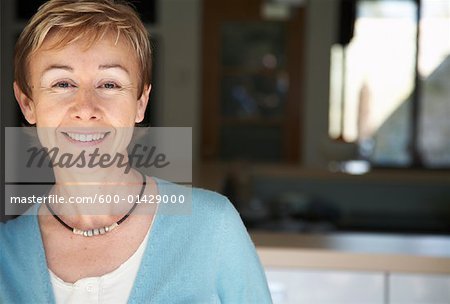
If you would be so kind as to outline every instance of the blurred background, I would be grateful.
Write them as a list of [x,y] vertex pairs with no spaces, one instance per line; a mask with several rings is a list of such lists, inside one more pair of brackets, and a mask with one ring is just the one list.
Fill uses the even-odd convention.
[[[450,0],[146,0],[133,1],[150,33],[154,49],[153,91],[146,118],[152,127],[183,126],[193,128],[193,185],[226,194],[240,213],[249,231],[285,235],[320,235],[363,234],[368,241],[372,236],[401,237],[399,241],[438,236],[444,243],[427,245],[430,250],[442,250],[449,273],[450,199]],[[1,0],[1,127],[20,126],[21,116],[12,91],[12,60],[14,43],[29,18],[44,1],[16,0]],[[414,286],[423,286],[422,301],[407,300],[396,302],[383,291],[380,303],[450,303],[450,278],[443,276],[421,285],[411,278],[394,281],[407,290]],[[285,280],[281,278],[270,286],[280,303],[290,303],[286,285],[276,283]],[[359,298],[353,294],[346,303],[379,303],[372,299]],[[335,282],[354,282],[366,282],[360,277],[345,277]],[[382,275],[380,289],[391,283]],[[327,276],[326,284],[333,284],[332,276]],[[266,244],[263,236],[256,243]],[[438,298],[426,298],[427,294]]]

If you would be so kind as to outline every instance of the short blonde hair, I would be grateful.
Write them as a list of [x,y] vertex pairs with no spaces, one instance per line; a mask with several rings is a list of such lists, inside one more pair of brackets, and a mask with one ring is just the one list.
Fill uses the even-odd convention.
[[125,2],[113,0],[50,0],[41,6],[22,32],[16,44],[14,62],[14,77],[18,85],[27,96],[31,98],[31,89],[28,81],[29,77],[28,66],[30,56],[40,48],[50,33],[57,33],[60,38],[53,47],[61,47],[79,40],[85,37],[89,46],[100,39],[106,34],[111,32],[116,35],[116,44],[120,38],[125,40],[135,52],[139,64],[140,74],[140,82],[138,90],[139,96],[143,93],[144,86],[150,84],[151,78],[152,52],[148,32],[134,9]]

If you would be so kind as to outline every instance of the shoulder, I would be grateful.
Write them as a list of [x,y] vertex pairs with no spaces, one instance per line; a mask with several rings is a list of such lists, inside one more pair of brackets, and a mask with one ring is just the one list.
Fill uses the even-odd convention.
[[[221,216],[225,214],[238,214],[233,205],[227,197],[217,192],[205,189],[183,185],[176,184],[168,181],[157,179],[157,183],[160,195],[162,196],[161,200],[172,201],[172,198],[176,200],[176,204],[160,204],[160,211],[165,214],[172,215],[190,215],[194,217],[199,217],[204,218],[205,216],[210,217]],[[180,200],[182,197],[182,204]]]
[[192,202],[195,208],[202,208],[207,209],[211,211],[222,212],[230,211],[230,209],[234,208],[231,203],[229,199],[225,196],[219,193],[213,191],[200,188],[192,188]]
[[192,188],[192,216],[213,222],[216,229],[220,227],[221,228],[228,226],[229,224],[241,227],[243,227],[241,218],[238,212],[230,200],[225,196],[216,192],[199,188]]
[[[23,271],[27,271],[25,269],[30,267],[24,267],[20,272],[17,268],[18,265],[25,266],[32,258],[29,254],[35,240],[35,233],[32,232],[33,222],[32,216],[28,215],[22,215],[16,218],[0,224],[0,242],[1,246],[0,255],[0,282],[8,276],[8,281],[20,273],[24,275]],[[0,283],[0,294],[5,286]]]
[[37,215],[37,210],[39,209],[39,205],[35,204],[28,209],[25,213],[5,223],[0,223],[0,242],[2,249],[0,252],[0,258],[9,258],[18,259],[21,254],[25,254],[32,245],[39,241],[39,229]]
[[4,255],[10,251],[13,252],[21,248],[16,247],[21,247],[24,242],[22,240],[28,239],[30,232],[33,228],[33,222],[35,215],[27,215],[22,215],[14,219],[10,220],[5,223],[0,223],[0,242],[2,245],[3,250],[0,251]]
[[[41,239],[36,214],[31,214],[27,213],[0,225],[0,242],[1,246],[0,255],[0,302],[34,303],[46,303],[51,302],[52,295],[48,283],[49,283],[44,250],[40,243]],[[31,285],[26,282],[36,282]]]
[[227,197],[217,192],[200,188],[174,184],[170,183],[166,183],[161,189],[161,195],[170,195],[183,196],[185,200],[183,204],[167,204],[159,205],[159,214],[164,216],[164,222],[169,224],[172,227],[176,227],[177,230],[189,231],[209,231],[209,236],[211,237],[225,233],[225,229],[228,229],[230,225],[235,227],[235,229],[245,229],[239,214],[233,205]]
[[32,216],[33,215],[21,215],[13,219],[9,220],[4,223],[0,223],[0,238],[2,241],[11,241],[16,238],[15,237],[16,235],[21,233],[25,228],[31,224]]
[[191,191],[193,192],[192,205],[192,213],[193,217],[204,223],[210,223],[210,228],[214,230],[214,232],[232,238],[240,237],[247,238],[248,235],[246,229],[238,212],[230,200],[225,196],[216,192],[203,189],[195,188]]

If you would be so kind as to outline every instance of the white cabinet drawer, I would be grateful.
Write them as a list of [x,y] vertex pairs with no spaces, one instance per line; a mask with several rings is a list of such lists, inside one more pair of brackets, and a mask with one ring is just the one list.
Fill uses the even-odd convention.
[[384,278],[382,273],[362,272],[330,271],[295,269],[281,269],[267,268],[266,273],[274,304],[335,304],[384,304]]
[[450,275],[427,275],[419,274],[415,275],[407,274],[391,274],[389,281],[389,304],[450,304]]

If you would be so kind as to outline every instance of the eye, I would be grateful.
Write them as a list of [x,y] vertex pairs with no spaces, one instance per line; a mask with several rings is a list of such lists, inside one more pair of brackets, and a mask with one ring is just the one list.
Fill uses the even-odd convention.
[[105,83],[101,85],[100,84],[100,88],[111,89],[118,89],[122,88],[116,83],[114,82],[107,82]]
[[60,81],[56,83],[51,87],[61,89],[67,89],[72,87],[76,87],[67,81]]

